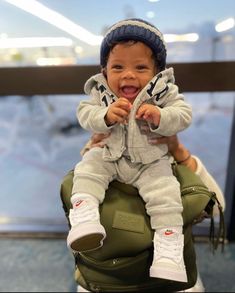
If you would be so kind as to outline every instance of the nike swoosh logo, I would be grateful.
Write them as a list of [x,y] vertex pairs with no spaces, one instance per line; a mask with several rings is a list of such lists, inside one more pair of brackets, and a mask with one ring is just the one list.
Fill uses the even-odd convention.
[[165,235],[168,236],[174,234],[174,232],[172,231],[167,230],[166,232],[165,230]]

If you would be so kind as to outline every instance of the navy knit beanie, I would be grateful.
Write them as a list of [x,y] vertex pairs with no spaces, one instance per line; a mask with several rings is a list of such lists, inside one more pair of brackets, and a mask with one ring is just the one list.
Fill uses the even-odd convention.
[[118,43],[120,41],[127,41],[129,40],[140,41],[144,43],[151,48],[155,57],[158,67],[160,71],[164,70],[166,66],[166,46],[163,37],[162,33],[153,25],[148,22],[141,19],[131,18],[133,19],[128,19],[120,21],[110,27],[103,39],[100,50],[100,64],[103,69],[107,63],[107,58],[110,51],[114,44]]

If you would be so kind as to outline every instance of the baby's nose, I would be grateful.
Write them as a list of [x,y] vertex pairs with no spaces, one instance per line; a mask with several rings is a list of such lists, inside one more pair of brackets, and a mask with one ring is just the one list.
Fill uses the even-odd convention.
[[131,79],[135,78],[135,75],[133,71],[131,70],[127,70],[123,72],[123,78]]

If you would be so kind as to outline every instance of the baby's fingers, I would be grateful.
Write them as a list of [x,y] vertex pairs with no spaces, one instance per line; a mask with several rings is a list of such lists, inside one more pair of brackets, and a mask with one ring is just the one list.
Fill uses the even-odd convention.
[[141,108],[138,109],[136,113],[136,119],[143,119],[144,113],[145,115],[145,109],[141,107]]

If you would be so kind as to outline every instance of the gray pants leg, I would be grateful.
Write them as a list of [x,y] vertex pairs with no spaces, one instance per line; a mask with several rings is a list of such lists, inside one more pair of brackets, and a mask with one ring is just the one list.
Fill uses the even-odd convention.
[[138,189],[141,196],[146,203],[146,209],[151,219],[151,225],[153,229],[163,228],[167,227],[178,226],[183,226],[182,211],[183,209],[181,197],[180,187],[179,183],[176,178],[172,173],[171,163],[166,159],[162,159],[149,165],[149,167],[141,173],[141,174],[134,184]]
[[102,156],[103,148],[93,148],[86,153],[85,153],[81,161],[75,166],[74,173],[73,185],[72,194],[79,193],[84,193],[92,195],[97,198],[100,203],[104,201],[105,192],[107,189],[109,184],[112,180],[116,178],[116,170],[114,162],[108,162],[103,160]]
[[94,196],[100,203],[103,202],[106,191],[110,182],[115,179],[131,184],[138,188],[140,195],[146,203],[146,209],[151,219],[151,225],[153,229],[183,225],[182,214],[182,210],[183,210],[179,183],[173,174],[169,160],[164,158],[148,165],[134,164],[122,157],[118,162],[107,162],[102,159],[102,148],[93,148],[84,155],[82,161],[77,164],[74,171],[74,177],[72,194],[79,193],[86,193]]

